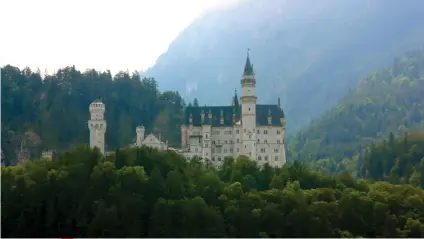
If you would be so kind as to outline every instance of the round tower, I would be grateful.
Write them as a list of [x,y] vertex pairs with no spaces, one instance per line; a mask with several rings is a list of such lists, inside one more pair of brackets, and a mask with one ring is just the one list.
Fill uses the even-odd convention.
[[94,148],[95,147],[99,148],[100,152],[103,153],[105,152],[105,142],[106,122],[104,118],[105,108],[105,104],[104,104],[99,100],[95,100],[95,101],[91,103],[89,107],[90,115],[90,120],[88,121],[88,125],[90,132],[90,147]]

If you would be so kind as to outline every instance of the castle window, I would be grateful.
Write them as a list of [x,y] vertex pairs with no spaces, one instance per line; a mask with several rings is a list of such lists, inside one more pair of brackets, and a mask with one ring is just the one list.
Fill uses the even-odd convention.
[[221,161],[221,157],[218,157],[218,161]]
[[212,141],[212,145],[215,145],[215,141]]
[[268,156],[265,156],[265,160],[268,160]]
[[274,152],[278,153],[278,149],[274,149]]
[[260,130],[258,128],[257,133],[258,134],[260,134]]
[[207,148],[208,146],[207,142],[204,147]]
[[277,135],[281,134],[280,133],[280,130],[277,130]]
[[233,148],[230,148],[230,152],[232,153],[233,152]]
[[277,144],[280,144],[282,142],[279,140],[277,140]]
[[229,143],[227,142],[229,141],[225,140],[225,144]]
[[195,151],[196,152],[198,152],[198,148],[196,146]]
[[239,134],[239,130],[236,130],[236,134]]
[[232,142],[234,141],[230,140],[230,144],[234,143]]
[[208,153],[206,153],[206,156],[208,156]]
[[266,130],[264,130],[264,134],[268,134],[268,131]]
[[267,140],[265,138],[264,143],[267,143]]
[[211,150],[211,153],[215,153],[213,152],[215,151],[213,147]]
[[246,129],[244,129],[244,133],[246,133]]
[[220,142],[220,140],[218,140],[218,145]]
[[227,148],[225,148],[224,151],[224,153],[227,153]]
[[237,152],[239,152],[239,148],[237,148]]
[[207,135],[206,133],[205,138],[208,139],[208,134]]
[[262,148],[261,151],[261,153],[265,153],[265,148]]
[[247,148],[246,144],[245,147],[246,148]]
[[249,156],[251,156],[251,152],[249,152]]
[[248,108],[248,112],[249,111],[252,109]]
[[215,161],[215,159],[216,158],[212,157],[212,161]]
[[258,160],[261,160],[262,159],[261,156],[258,156]]
[[257,142],[260,143],[260,139],[257,139]]
[[239,143],[239,139],[237,139],[237,143]]
[[278,161],[278,156],[275,156],[275,161]]

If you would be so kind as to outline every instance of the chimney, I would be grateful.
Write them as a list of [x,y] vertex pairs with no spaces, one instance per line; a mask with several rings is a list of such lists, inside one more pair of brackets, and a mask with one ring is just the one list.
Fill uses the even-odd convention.
[[223,111],[221,108],[220,114],[221,112],[220,123],[222,125],[224,125],[224,118]]
[[272,124],[272,120],[271,109],[269,109],[268,114],[268,124],[272,125],[270,124]]
[[202,107],[201,114],[201,123],[203,124],[204,123],[205,115],[204,110]]

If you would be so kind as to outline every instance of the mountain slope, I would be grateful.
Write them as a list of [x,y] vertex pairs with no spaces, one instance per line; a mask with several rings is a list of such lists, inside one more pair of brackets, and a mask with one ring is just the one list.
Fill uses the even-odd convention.
[[[197,97],[201,104],[230,104],[233,91],[238,87],[247,48],[252,48],[251,54],[257,77],[257,94],[261,103],[275,103],[276,97],[281,97],[288,121],[288,132],[294,132],[315,116],[338,102],[357,81],[371,70],[386,64],[388,59],[424,43],[424,2],[419,0],[403,2],[395,0],[366,0],[362,1],[348,0],[341,1],[277,0],[261,1],[245,0],[234,6],[226,9],[208,13],[188,27],[169,47],[168,51],[158,58],[157,63],[141,75],[155,77],[162,89],[178,90],[188,101]],[[217,93],[223,97],[217,98]]]
[[408,131],[424,129],[424,50],[415,50],[395,59],[391,67],[373,73],[364,79],[342,99],[339,104],[314,121],[306,128],[288,141],[289,155],[292,159],[311,160],[330,158],[337,162],[346,157],[350,157],[358,150],[369,144],[377,138],[386,138],[392,132],[402,135]]

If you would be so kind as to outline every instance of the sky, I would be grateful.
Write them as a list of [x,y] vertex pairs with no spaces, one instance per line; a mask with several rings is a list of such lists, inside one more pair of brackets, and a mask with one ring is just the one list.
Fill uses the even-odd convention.
[[145,70],[153,65],[158,57],[167,50],[170,43],[194,20],[204,12],[226,6],[229,0],[6,0],[1,3],[0,23],[2,35],[0,39],[0,67],[9,64],[22,68],[28,66],[35,71],[38,67],[44,74],[46,68],[49,74],[62,67],[74,65],[79,70],[94,68],[98,70],[111,70],[113,74],[121,70]]

